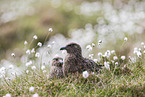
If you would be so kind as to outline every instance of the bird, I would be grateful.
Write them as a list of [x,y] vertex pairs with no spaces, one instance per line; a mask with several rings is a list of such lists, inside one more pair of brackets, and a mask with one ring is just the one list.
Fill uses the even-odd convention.
[[51,79],[58,78],[62,78],[63,76],[62,66],[63,64],[63,58],[59,57],[56,57],[52,59],[52,65],[50,69],[50,77]]
[[68,76],[68,74],[72,74],[77,73],[75,72],[82,73],[84,71],[90,71],[88,72],[93,71],[99,71],[100,68],[101,70],[101,66],[96,63],[92,60],[87,58],[84,58],[82,55],[82,50],[79,44],[75,43],[71,43],[67,44],[65,47],[61,47],[60,50],[66,50],[67,52],[67,56],[66,54],[64,61],[62,69],[63,67],[63,74],[64,76]]

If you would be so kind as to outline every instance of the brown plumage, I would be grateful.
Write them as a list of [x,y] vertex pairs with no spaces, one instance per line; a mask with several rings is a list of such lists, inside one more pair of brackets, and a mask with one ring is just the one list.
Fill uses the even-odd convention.
[[61,48],[60,50],[66,50],[67,52],[67,54],[64,61],[63,68],[63,72],[64,76],[67,76],[68,73],[72,74],[73,73],[77,73],[75,72],[81,73],[86,70],[89,71],[98,71],[100,69],[100,65],[96,64],[93,60],[85,58],[82,56],[82,51],[80,45],[75,43],[71,43],[67,45],[66,46]]
[[53,78],[51,79],[56,78],[62,78],[63,76],[62,66],[63,64],[63,59],[60,57],[55,57],[57,58],[53,58],[52,63],[52,65],[50,71],[50,78]]

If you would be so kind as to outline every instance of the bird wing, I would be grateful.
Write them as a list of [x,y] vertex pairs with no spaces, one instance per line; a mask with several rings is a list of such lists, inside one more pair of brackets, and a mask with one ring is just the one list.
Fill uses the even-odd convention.
[[99,65],[92,60],[87,58],[84,58],[84,63],[86,66],[86,68],[91,70],[92,71],[98,71],[100,68],[101,70],[101,67],[103,66]]
[[63,68],[64,68],[63,71],[65,74],[68,73],[74,73],[79,72],[80,74],[83,70],[84,72],[84,67],[85,67],[82,61],[82,58],[71,55],[70,56],[66,58],[64,63]]

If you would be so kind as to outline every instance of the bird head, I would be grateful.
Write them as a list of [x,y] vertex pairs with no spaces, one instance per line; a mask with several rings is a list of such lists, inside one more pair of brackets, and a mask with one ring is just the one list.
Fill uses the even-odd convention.
[[64,47],[60,48],[60,50],[66,50],[68,52],[66,53],[72,54],[81,55],[82,53],[80,45],[76,43],[70,43],[68,44]]
[[52,66],[57,66],[62,67],[63,63],[63,58],[59,57],[55,57],[57,58],[53,58],[52,62]]

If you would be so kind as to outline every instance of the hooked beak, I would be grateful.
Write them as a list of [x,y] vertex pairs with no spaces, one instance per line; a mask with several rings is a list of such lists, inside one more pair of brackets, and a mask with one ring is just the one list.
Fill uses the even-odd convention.
[[59,49],[61,50],[66,50],[66,47],[62,47],[62,48]]

